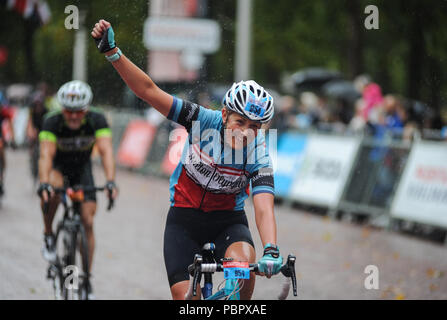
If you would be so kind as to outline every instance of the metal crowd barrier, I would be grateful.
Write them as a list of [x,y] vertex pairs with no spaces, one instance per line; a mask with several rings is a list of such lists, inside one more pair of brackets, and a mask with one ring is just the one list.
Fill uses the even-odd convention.
[[356,156],[349,178],[345,187],[339,204],[337,210],[348,221],[353,220],[358,216],[362,216],[368,218],[371,224],[383,227],[390,227],[389,212],[393,197],[403,171],[412,144],[407,141],[387,139],[375,139],[371,137],[364,137]]

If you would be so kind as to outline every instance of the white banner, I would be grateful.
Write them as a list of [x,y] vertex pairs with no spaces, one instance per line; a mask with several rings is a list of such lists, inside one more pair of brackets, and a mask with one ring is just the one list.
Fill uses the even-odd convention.
[[447,228],[447,142],[430,142],[424,141],[414,145],[411,152],[392,205],[391,212],[391,217]]
[[18,145],[22,145],[25,143],[26,139],[26,131],[29,115],[29,109],[27,108],[20,108],[22,109],[18,109],[13,120],[14,131],[15,143]]
[[194,18],[164,17],[150,17],[145,20],[144,27],[143,42],[147,49],[154,50],[170,50],[179,51],[186,50],[208,54],[216,52],[219,48],[221,43],[221,30],[219,24],[214,20]]
[[333,208],[337,206],[339,202],[357,152],[360,144],[360,139],[351,137],[343,137],[324,135],[310,135],[305,148],[303,161],[292,186],[290,195],[291,199],[306,203],[330,207]]

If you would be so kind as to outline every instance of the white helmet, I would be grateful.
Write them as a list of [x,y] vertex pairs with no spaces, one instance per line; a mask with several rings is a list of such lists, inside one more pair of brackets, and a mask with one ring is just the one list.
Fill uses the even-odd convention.
[[57,93],[57,97],[58,101],[62,106],[63,108],[75,111],[80,110],[84,110],[88,107],[92,100],[93,96],[91,89],[89,85],[82,81],[76,80],[68,82],[61,86]]
[[272,96],[262,87],[252,80],[242,81],[238,83],[233,83],[232,87],[226,93],[222,101],[223,106],[246,117],[251,120],[264,123],[270,121],[272,118],[274,113],[273,100]]

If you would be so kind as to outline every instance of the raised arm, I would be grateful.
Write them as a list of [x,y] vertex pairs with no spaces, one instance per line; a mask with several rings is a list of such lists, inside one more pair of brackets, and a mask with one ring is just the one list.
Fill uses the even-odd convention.
[[[131,90],[140,98],[142,99],[152,106],[165,116],[167,116],[173,103],[173,97],[169,94],[162,90],[154,83],[150,77],[134,64],[122,53],[119,58],[111,63]],[[110,23],[102,19],[95,25],[91,33],[91,34],[97,43],[97,48],[107,56],[112,56],[120,50],[115,45],[113,30]]]

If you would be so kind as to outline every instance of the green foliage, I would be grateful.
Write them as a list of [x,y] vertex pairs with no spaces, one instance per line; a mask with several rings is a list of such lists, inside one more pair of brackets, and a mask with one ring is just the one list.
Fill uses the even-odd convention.
[[[447,2],[438,0],[419,1],[415,0],[330,0],[299,1],[295,0],[253,0],[253,78],[270,86],[278,87],[282,76],[306,67],[317,66],[338,70],[350,78],[359,73],[369,73],[383,88],[384,92],[392,92],[423,100],[435,106],[446,104],[447,78],[444,74],[447,67],[447,48],[444,44],[447,34],[447,24],[445,18]],[[33,50],[35,78],[31,78],[26,62],[26,53],[24,49],[25,29],[22,17],[13,12],[0,9],[0,44],[9,47],[9,62],[0,69],[0,82],[5,83],[46,80],[55,88],[72,77],[74,30],[66,30],[64,26],[66,5],[73,4],[87,12],[85,24],[89,34],[95,22],[102,17],[112,23],[116,34],[117,43],[126,55],[137,65],[146,71],[147,65],[147,51],[143,45],[143,24],[148,14],[148,2],[144,0],[91,0],[48,0],[52,15],[50,23],[36,30],[33,42]],[[222,43],[219,51],[207,57],[206,77],[209,82],[228,83],[233,81],[236,20],[236,0],[208,1],[208,18],[217,20],[222,28]],[[102,103],[121,104],[124,84],[118,75],[90,41],[88,45],[88,78],[95,92],[95,99]],[[364,8],[369,4],[377,5],[380,13],[380,30],[366,30],[363,25],[365,17]],[[357,64],[353,64],[353,57],[357,59]]]

